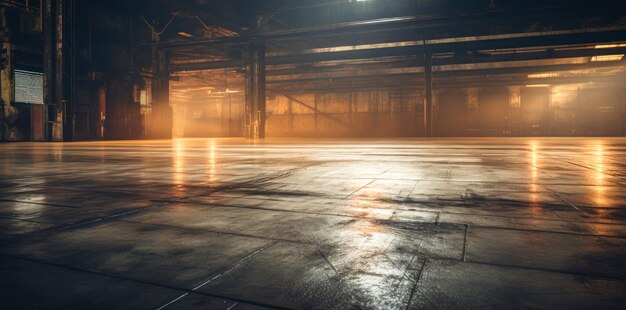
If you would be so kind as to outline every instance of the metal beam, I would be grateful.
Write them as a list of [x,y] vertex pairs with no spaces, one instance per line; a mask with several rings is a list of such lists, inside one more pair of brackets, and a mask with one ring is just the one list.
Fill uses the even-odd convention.
[[[332,61],[366,59],[375,59],[385,57],[401,57],[405,59],[395,60],[406,67],[420,67],[424,65],[423,60],[416,58],[424,52],[413,46],[405,47],[396,47],[338,52],[316,53],[287,56],[276,56],[267,58],[268,70],[268,75],[276,75],[270,66],[293,64],[310,64],[323,61]],[[518,52],[509,52],[492,55],[433,58],[433,66],[453,64],[480,63],[512,61],[589,57],[603,55],[626,54],[626,48],[621,47],[598,49],[594,48],[559,50],[546,49],[546,51]],[[171,66],[172,72],[235,68],[243,67],[244,62],[240,60],[217,61],[182,64],[175,64]],[[474,50],[472,45],[463,51]]]
[[331,114],[322,111],[304,102],[286,94],[281,93],[279,92],[275,92],[275,94],[277,94],[289,99],[296,103],[305,107],[322,116],[341,124],[349,128],[353,128],[352,124],[347,123]]
[[549,21],[557,21],[562,19],[570,22],[576,18],[583,18],[591,16],[597,17],[602,16],[614,18],[620,16],[618,12],[610,12],[599,5],[590,7],[574,7],[570,6],[534,7],[526,9],[515,8],[500,10],[482,10],[476,11],[434,16],[417,15],[390,17],[366,20],[354,21],[304,28],[297,28],[275,31],[254,31],[235,37],[167,42],[162,42],[161,47],[167,49],[193,48],[210,46],[214,47],[226,45],[243,45],[252,40],[268,42],[284,42],[296,40],[322,38],[337,38],[359,34],[384,33],[388,35],[395,32],[402,31],[413,33],[417,35],[416,40],[431,40],[437,37],[430,37],[433,27],[443,27],[448,30],[440,33],[438,37],[445,38],[450,37],[450,25],[457,25],[458,35],[467,33],[465,24],[469,22],[479,25],[487,18],[493,22],[503,21],[510,25],[514,21],[522,21],[527,25],[530,18],[541,20],[546,27],[550,25]]
[[[536,73],[566,71],[571,71],[587,69],[616,68],[624,68],[626,65],[622,62],[589,62],[591,63],[551,65],[537,65],[513,67],[471,69],[440,71],[435,67],[433,69],[439,78],[456,78],[470,76],[489,76]],[[380,80],[382,76],[396,78],[416,76],[421,75],[421,72],[415,72],[399,71],[392,73],[381,74],[381,70],[371,70],[360,72],[359,75],[353,75],[348,72],[342,72],[342,75],[314,75],[310,76],[302,75],[298,78],[285,78],[276,80],[268,79],[268,84],[274,85],[297,84],[319,82],[331,80],[334,82],[355,80],[358,79],[376,79]]]
[[[408,90],[423,91],[424,79],[422,74],[404,74],[391,77],[375,79],[371,78],[337,79],[333,79],[331,84],[327,82],[294,84],[286,85],[281,84],[275,85],[272,84],[268,85],[268,90],[274,92],[279,92],[287,94],[302,93],[335,92],[390,89],[399,90]],[[440,89],[475,87],[491,87],[514,86],[521,86],[529,84],[547,84],[554,85],[558,84],[581,83],[596,82],[609,83],[618,82],[626,78],[626,74],[622,74],[572,76],[529,79],[527,75],[507,76],[497,76],[497,75],[485,77],[479,75],[461,79],[451,78],[441,78],[433,80],[433,86]]]

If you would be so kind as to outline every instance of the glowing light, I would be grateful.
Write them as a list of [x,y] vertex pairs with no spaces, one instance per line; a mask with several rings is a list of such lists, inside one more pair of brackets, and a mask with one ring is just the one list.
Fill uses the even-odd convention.
[[536,180],[538,175],[538,166],[537,168],[538,160],[538,146],[536,141],[532,141],[531,144],[531,151],[530,155],[531,163],[531,169],[533,182],[534,184]]
[[539,214],[540,212],[540,206],[539,204],[540,198],[537,192],[539,189],[537,184],[538,178],[539,160],[539,154],[538,145],[537,141],[531,141],[530,146],[530,173],[531,171],[530,193],[529,198],[531,203],[530,205],[532,213]]
[[183,37],[189,38],[193,37],[193,35],[186,32],[178,32],[178,36],[179,35]]
[[541,88],[550,87],[550,85],[548,84],[529,84],[531,85],[526,85],[526,87],[531,88]]
[[206,93],[208,94],[211,95],[217,95],[215,96],[221,95],[232,94],[236,93],[240,93],[242,91],[230,89],[227,88],[225,91],[218,91],[210,90]]
[[173,146],[174,156],[172,157],[173,161],[173,182],[176,186],[177,189],[185,185],[184,175],[185,169],[185,152],[184,141],[176,139],[177,140],[172,140]]
[[521,106],[521,91],[520,87],[509,87],[509,102],[511,107],[518,108]]
[[212,139],[208,141],[209,147],[209,154],[208,158],[209,170],[209,181],[215,181],[216,167],[216,144],[215,139]]
[[603,62],[620,61],[624,56],[624,54],[617,54],[615,55],[607,55],[593,56],[591,60],[593,62]]
[[584,70],[568,70],[564,71],[546,72],[536,73],[530,74],[529,73],[528,78],[532,79],[551,78],[555,78],[567,76],[578,76],[587,75],[593,72],[591,71],[593,70],[586,69]]
[[593,162],[595,166],[594,185],[594,195],[592,196],[592,200],[596,205],[601,206],[605,206],[610,203],[606,196],[605,177],[605,170],[606,170],[604,158],[605,154],[604,147],[601,143],[595,146],[595,154]]
[[551,106],[558,107],[563,107],[574,102],[578,95],[578,89],[583,89],[587,88],[586,83],[576,83],[574,84],[569,84],[554,86],[551,89]]
[[530,74],[529,73],[528,78],[553,78],[558,77],[562,75],[560,72],[546,72],[548,73],[544,73]]
[[626,43],[622,43],[620,44],[610,44],[596,45],[595,48],[598,49],[615,48],[622,47],[626,47]]

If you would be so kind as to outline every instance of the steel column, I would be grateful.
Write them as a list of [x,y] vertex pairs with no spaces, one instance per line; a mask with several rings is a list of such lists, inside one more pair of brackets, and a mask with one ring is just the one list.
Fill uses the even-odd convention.
[[255,98],[254,100],[255,89],[254,76],[255,78],[254,53],[254,49],[253,44],[250,44],[246,53],[245,85],[245,104],[244,127],[244,133],[246,137],[250,138],[254,138],[255,127],[254,123],[255,105]]
[[44,53],[43,59],[44,67],[44,100],[47,112],[46,141],[72,141],[74,134],[74,103],[76,95],[75,48],[75,37],[73,31],[75,15],[75,5],[74,0],[45,0],[43,9]]
[[54,0],[45,0],[43,7],[43,34],[44,38],[43,43],[44,49],[43,62],[44,66],[43,70],[44,76],[44,92],[45,114],[46,124],[44,129],[46,141],[55,141],[59,140],[59,136],[55,134],[57,115],[57,106],[55,100],[55,54],[56,50],[55,31],[55,18],[54,13],[55,11]]
[[433,92],[432,85],[433,87],[432,78],[432,56],[430,53],[426,53],[424,57],[425,57],[424,77],[424,132],[425,136],[430,137],[432,136],[432,110]]
[[168,65],[169,61],[165,51],[155,51],[153,57],[155,58],[153,63],[155,75],[155,77],[152,82],[152,127],[149,135],[151,138],[164,139],[172,139],[173,121],[173,112],[169,100],[169,74]]
[[12,46],[10,40],[10,34],[7,26],[6,13],[5,8],[0,8],[0,83],[0,141],[14,141],[19,139],[19,133],[14,125],[17,120],[18,114],[17,108],[13,105],[14,101],[14,82]]
[[247,137],[252,138],[265,138],[266,108],[266,74],[265,51],[264,45],[253,42],[249,44],[246,60],[246,114],[245,118],[246,124],[245,132]]
[[256,49],[257,67],[257,78],[258,84],[257,88],[258,112],[258,121],[259,125],[258,134],[258,138],[263,139],[266,137],[266,72],[265,51],[265,47],[263,44],[259,44]]

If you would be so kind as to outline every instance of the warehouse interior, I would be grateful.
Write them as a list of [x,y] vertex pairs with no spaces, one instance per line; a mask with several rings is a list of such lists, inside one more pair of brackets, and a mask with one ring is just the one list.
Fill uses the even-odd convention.
[[296,0],[0,0],[0,303],[1,308],[194,308],[225,309],[620,308],[626,297],[626,3],[606,0]]

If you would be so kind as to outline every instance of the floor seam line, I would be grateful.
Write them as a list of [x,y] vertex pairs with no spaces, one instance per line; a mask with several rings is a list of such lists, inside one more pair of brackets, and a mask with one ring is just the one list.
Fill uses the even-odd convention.
[[[213,281],[220,278],[247,261],[252,258],[259,254],[268,248],[278,243],[280,241],[273,241],[247,255],[236,262],[231,266],[225,270],[215,275],[199,285],[198,285],[191,289],[191,292],[195,292],[199,289]],[[189,292],[187,292],[178,297],[171,301],[163,305],[155,310],[161,310],[166,308],[173,304],[177,301],[183,298],[189,294]]]
[[37,264],[55,267],[57,268],[70,270],[74,272],[87,274],[107,278],[118,279],[116,280],[126,281],[173,290],[189,293],[199,294],[204,296],[220,298],[237,302],[241,302],[260,306],[281,309],[290,309],[288,308],[266,304],[253,301],[245,300],[222,295],[198,291],[194,291],[185,288],[154,282],[131,278],[122,276],[84,269],[67,265],[60,263],[52,263],[5,253],[0,252],[0,256],[4,256],[10,258],[29,262]]
[[350,197],[356,193],[357,192],[364,188],[365,188],[377,180],[378,179],[374,179],[372,180],[365,185],[357,189],[348,195],[343,198],[344,199],[346,199]]
[[[456,212],[442,211],[434,209],[421,209],[421,210],[410,208],[379,208],[381,209],[385,209],[401,211],[420,212],[460,215],[482,215],[490,217],[502,218],[511,219],[509,218],[518,219],[539,220],[561,222],[571,222],[589,224],[600,224],[620,226],[626,226],[626,224],[603,222],[568,220],[558,217],[558,219],[540,217],[542,218],[514,216],[507,216],[488,214],[482,214],[462,212]],[[335,216],[350,217],[355,217],[347,214],[340,214],[300,211],[269,208],[243,206],[239,206],[223,203],[212,203],[192,201],[164,200],[152,200],[155,202],[160,202],[181,203],[195,205],[217,206],[239,208],[247,208],[263,210],[286,212],[318,214]],[[254,198],[247,198],[244,196],[238,197],[227,198],[230,201],[237,199],[273,201],[284,201],[286,200]],[[591,209],[597,209],[618,210],[621,208],[588,208]],[[297,201],[287,201],[290,202],[297,203]]]
[[[17,236],[14,238],[4,242],[0,242],[0,246],[1,246],[44,235],[47,233],[51,233],[53,234],[60,231],[64,231],[78,228],[92,224],[108,222],[108,220],[112,219],[116,219],[120,217],[133,214],[147,210],[161,207],[169,205],[175,203],[168,201],[161,201],[162,204],[140,208],[138,209],[111,215],[106,216],[94,219],[88,220],[84,222],[67,225],[58,227],[54,227],[37,231],[31,234],[26,234]],[[292,174],[297,171],[305,169],[307,167],[290,170],[287,176]],[[252,184],[263,183],[273,179],[271,178],[265,181],[255,182]],[[275,177],[280,179],[280,176]]]
[[466,261],[466,257],[467,245],[468,237],[469,225],[465,224],[465,228],[463,246],[462,257],[462,261],[464,262]]
[[405,310],[407,310],[410,308],[413,297],[417,290],[417,287],[419,282],[421,278],[421,276],[425,268],[428,261],[428,258],[425,258],[423,263],[418,273],[417,278],[416,278],[409,296],[409,299],[405,308]]
[[626,282],[626,277],[616,277],[605,275],[594,274],[582,272],[574,271],[568,271],[562,270],[536,267],[515,265],[511,265],[487,262],[475,260],[458,261],[457,259],[441,258],[428,258],[434,260],[449,261],[461,263],[475,264],[508,268],[527,270],[531,270],[545,272],[555,273],[576,276],[580,276],[592,278],[613,280],[622,281]]
[[558,192],[554,192],[555,195],[564,202],[571,207],[575,209],[588,215],[589,215],[589,213],[579,208],[559,193]]

